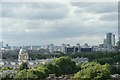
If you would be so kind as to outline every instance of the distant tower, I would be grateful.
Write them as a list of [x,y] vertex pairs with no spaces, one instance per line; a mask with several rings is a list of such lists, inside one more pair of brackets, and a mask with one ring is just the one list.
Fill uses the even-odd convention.
[[[120,51],[120,24],[118,24],[118,38],[117,47],[118,45],[118,51]],[[118,8],[118,23],[120,22],[120,8]],[[119,1],[118,6],[120,6],[120,2]]]
[[49,48],[49,52],[52,53],[54,53],[54,44],[50,44]]
[[78,42],[76,45],[77,49],[78,47],[78,52],[80,52],[80,44]]
[[3,46],[3,42],[0,42],[0,61],[2,61],[2,49],[1,49]]
[[117,45],[118,47],[118,51],[120,51],[120,32],[119,30],[118,39]]
[[2,61],[2,50],[0,48],[0,61]]
[[115,45],[115,35],[113,33],[112,40],[112,45]]
[[106,35],[107,45],[112,45],[112,33],[107,33]]
[[108,51],[111,51],[112,50],[112,46],[116,45],[115,44],[115,35],[111,33],[107,33],[106,36],[106,44]]
[[105,48],[107,45],[107,39],[104,39],[103,44]]
[[111,33],[107,33],[106,36],[106,41],[107,45],[115,45],[115,35]]
[[67,45],[63,44],[61,46],[61,52],[65,53],[66,51],[66,46]]
[[18,57],[18,61],[23,62],[25,62],[29,59],[28,50],[23,47],[23,48],[20,49]]
[[4,47],[3,46],[3,42],[0,42],[0,48]]

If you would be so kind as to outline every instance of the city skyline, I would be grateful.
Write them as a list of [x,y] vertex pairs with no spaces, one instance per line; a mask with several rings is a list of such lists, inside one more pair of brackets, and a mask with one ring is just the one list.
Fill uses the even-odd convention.
[[117,41],[118,21],[117,17],[118,13],[118,9],[117,2],[69,2],[65,2],[61,3],[57,2],[45,2],[47,3],[41,2],[37,3],[33,2],[29,3],[30,2],[24,3],[26,2],[13,2],[15,3],[5,2],[7,3],[2,3],[2,13],[1,12],[0,14],[2,14],[1,18],[2,18],[2,41],[11,45],[36,45],[40,44],[40,45],[53,43],[58,45],[63,43],[67,43],[74,44],[78,43],[82,44],[87,43],[91,45],[102,43],[106,33],[111,32],[115,34],[116,35],[116,39]]
[[90,46],[94,46],[105,45],[113,45],[113,46],[117,45],[118,41],[117,39],[116,41],[116,35],[110,32],[106,33],[106,34],[104,38],[101,43],[96,44],[82,43],[84,44],[78,43],[73,44],[69,43],[65,43],[65,42],[57,44],[51,43],[44,44],[46,43],[40,44],[30,44],[24,45],[26,44],[17,45],[13,45],[15,44],[11,45],[10,44],[3,42],[5,41],[1,41],[0,44],[1,46],[5,47],[6,46],[10,47],[11,46],[18,46],[22,47],[27,46],[39,46],[44,47],[50,45],[60,46],[64,44],[66,45],[73,46],[79,45],[82,46],[86,45]]

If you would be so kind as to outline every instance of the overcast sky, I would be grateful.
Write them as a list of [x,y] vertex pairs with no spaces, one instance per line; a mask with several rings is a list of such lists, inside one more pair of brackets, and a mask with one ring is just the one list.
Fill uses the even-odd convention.
[[10,2],[4,2],[6,3],[2,3],[2,12],[0,12],[0,18],[2,18],[2,20],[0,19],[2,22],[2,28],[2,34],[2,38],[0,38],[5,43],[7,43],[11,45],[40,45],[53,43],[57,45],[59,45],[63,43],[69,43],[73,45],[77,44],[78,43],[82,44],[87,43],[91,45],[95,45],[101,43],[102,43],[106,33],[111,32],[115,34],[117,39],[118,21],[117,15],[118,13],[118,9],[117,2],[69,2],[62,2],[64,3],[58,2]]

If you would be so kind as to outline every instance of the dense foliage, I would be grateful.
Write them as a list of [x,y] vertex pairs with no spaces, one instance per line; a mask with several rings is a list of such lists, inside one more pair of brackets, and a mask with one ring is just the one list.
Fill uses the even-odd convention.
[[117,66],[114,65],[110,65],[110,71],[112,75],[115,74],[120,74],[120,66],[115,65]]
[[[23,62],[20,67],[16,76],[14,77],[17,78],[38,78],[43,79],[49,76],[49,74],[55,74],[57,76],[73,74],[75,74],[73,78],[73,79],[82,78],[81,80],[83,79],[84,80],[88,80],[86,79],[91,80],[89,79],[96,80],[102,80],[103,77],[103,80],[111,79],[110,78],[110,74],[120,74],[120,66],[118,66],[117,67],[116,62],[120,62],[120,54],[119,52],[109,53],[105,52],[107,53],[101,53],[97,52],[99,53],[79,53],[63,54],[33,54],[31,53],[28,55],[32,56],[31,59],[43,59],[57,57],[57,58],[50,63],[41,64],[36,67],[33,69],[28,69],[28,64]],[[88,58],[90,62],[89,63],[81,64],[76,65],[74,61],[71,59],[76,58],[78,57],[84,57]],[[11,70],[8,68],[1,68],[0,70],[4,70],[8,69]]]
[[92,62],[85,63],[76,65],[74,61],[71,58],[67,57],[63,56],[65,57],[61,57],[56,59],[50,63],[41,64],[36,67],[33,69],[24,69],[17,73],[16,77],[14,78],[36,78],[43,79],[49,76],[49,74],[55,74],[57,76],[65,75],[69,74],[73,74],[76,73],[73,78],[73,80],[75,79],[76,80],[80,78],[80,79],[85,80],[95,80],[93,79],[98,80],[109,80],[110,78],[110,71],[109,66],[108,64],[102,65],[98,63]]
[[68,57],[61,57],[59,58],[54,60],[53,63],[60,68],[61,74],[64,74],[62,75],[67,74],[72,74],[76,72],[77,71],[77,67],[75,62],[73,61]]
[[91,62],[87,63],[81,65],[81,70],[74,75],[73,80],[80,80],[78,79],[85,80],[110,80],[111,78],[110,79],[110,74],[109,65],[108,64],[102,65],[99,64],[94,62]]
[[20,65],[21,70],[20,73],[19,71],[15,78],[38,78],[42,79],[48,77],[50,73],[51,74],[56,74],[54,75],[59,76],[67,74],[74,74],[78,70],[76,65],[74,61],[72,61],[72,59],[68,57],[62,57],[55,59],[53,62],[49,63],[41,64],[36,67],[33,69],[26,69],[25,65],[24,66],[23,68],[23,64],[25,64],[27,63],[22,63],[21,67]]
[[2,54],[2,58],[5,59],[11,60],[18,59],[18,56],[19,50],[12,50],[10,51],[3,51]]
[[26,62],[22,62],[22,64],[21,64],[19,69],[22,70],[30,68],[28,67],[28,63]]
[[107,64],[105,63],[112,64],[116,62],[119,62],[120,60],[120,52],[113,52],[115,53],[111,52],[106,52],[100,53],[102,52],[97,52],[95,53],[78,53],[68,54],[68,56],[72,58],[82,57],[86,57],[90,60],[88,61],[96,61],[101,64]]
[[14,77],[17,78],[23,79],[32,78],[37,78],[37,77],[33,72],[33,70],[24,70],[26,69],[22,70]]
[[[45,70],[41,68],[46,68],[47,70],[46,72],[48,73],[48,74],[46,74],[47,76],[48,74],[55,74],[56,76],[60,76],[61,74],[60,68],[58,66],[52,63],[45,63],[45,64],[41,64],[41,65],[36,67],[36,69],[38,69],[38,70]],[[45,71],[44,72],[45,72]]]

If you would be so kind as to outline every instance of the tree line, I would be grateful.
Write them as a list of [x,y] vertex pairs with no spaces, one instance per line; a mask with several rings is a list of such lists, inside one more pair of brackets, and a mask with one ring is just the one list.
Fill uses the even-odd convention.
[[109,66],[111,65],[107,64],[102,65],[96,62],[91,62],[83,63],[76,65],[76,64],[70,57],[64,56],[62,57],[60,57],[53,60],[53,61],[49,63],[41,64],[34,68],[30,68],[29,69],[28,64],[27,62],[23,62],[19,68],[17,73],[15,77],[12,79],[24,79],[26,80],[31,79],[35,79],[39,80],[47,78],[50,74],[56,74],[54,75],[58,77],[60,76],[69,75],[73,74],[72,75],[70,78],[73,80],[111,80],[111,75],[110,77],[111,72],[109,68],[110,68]]

